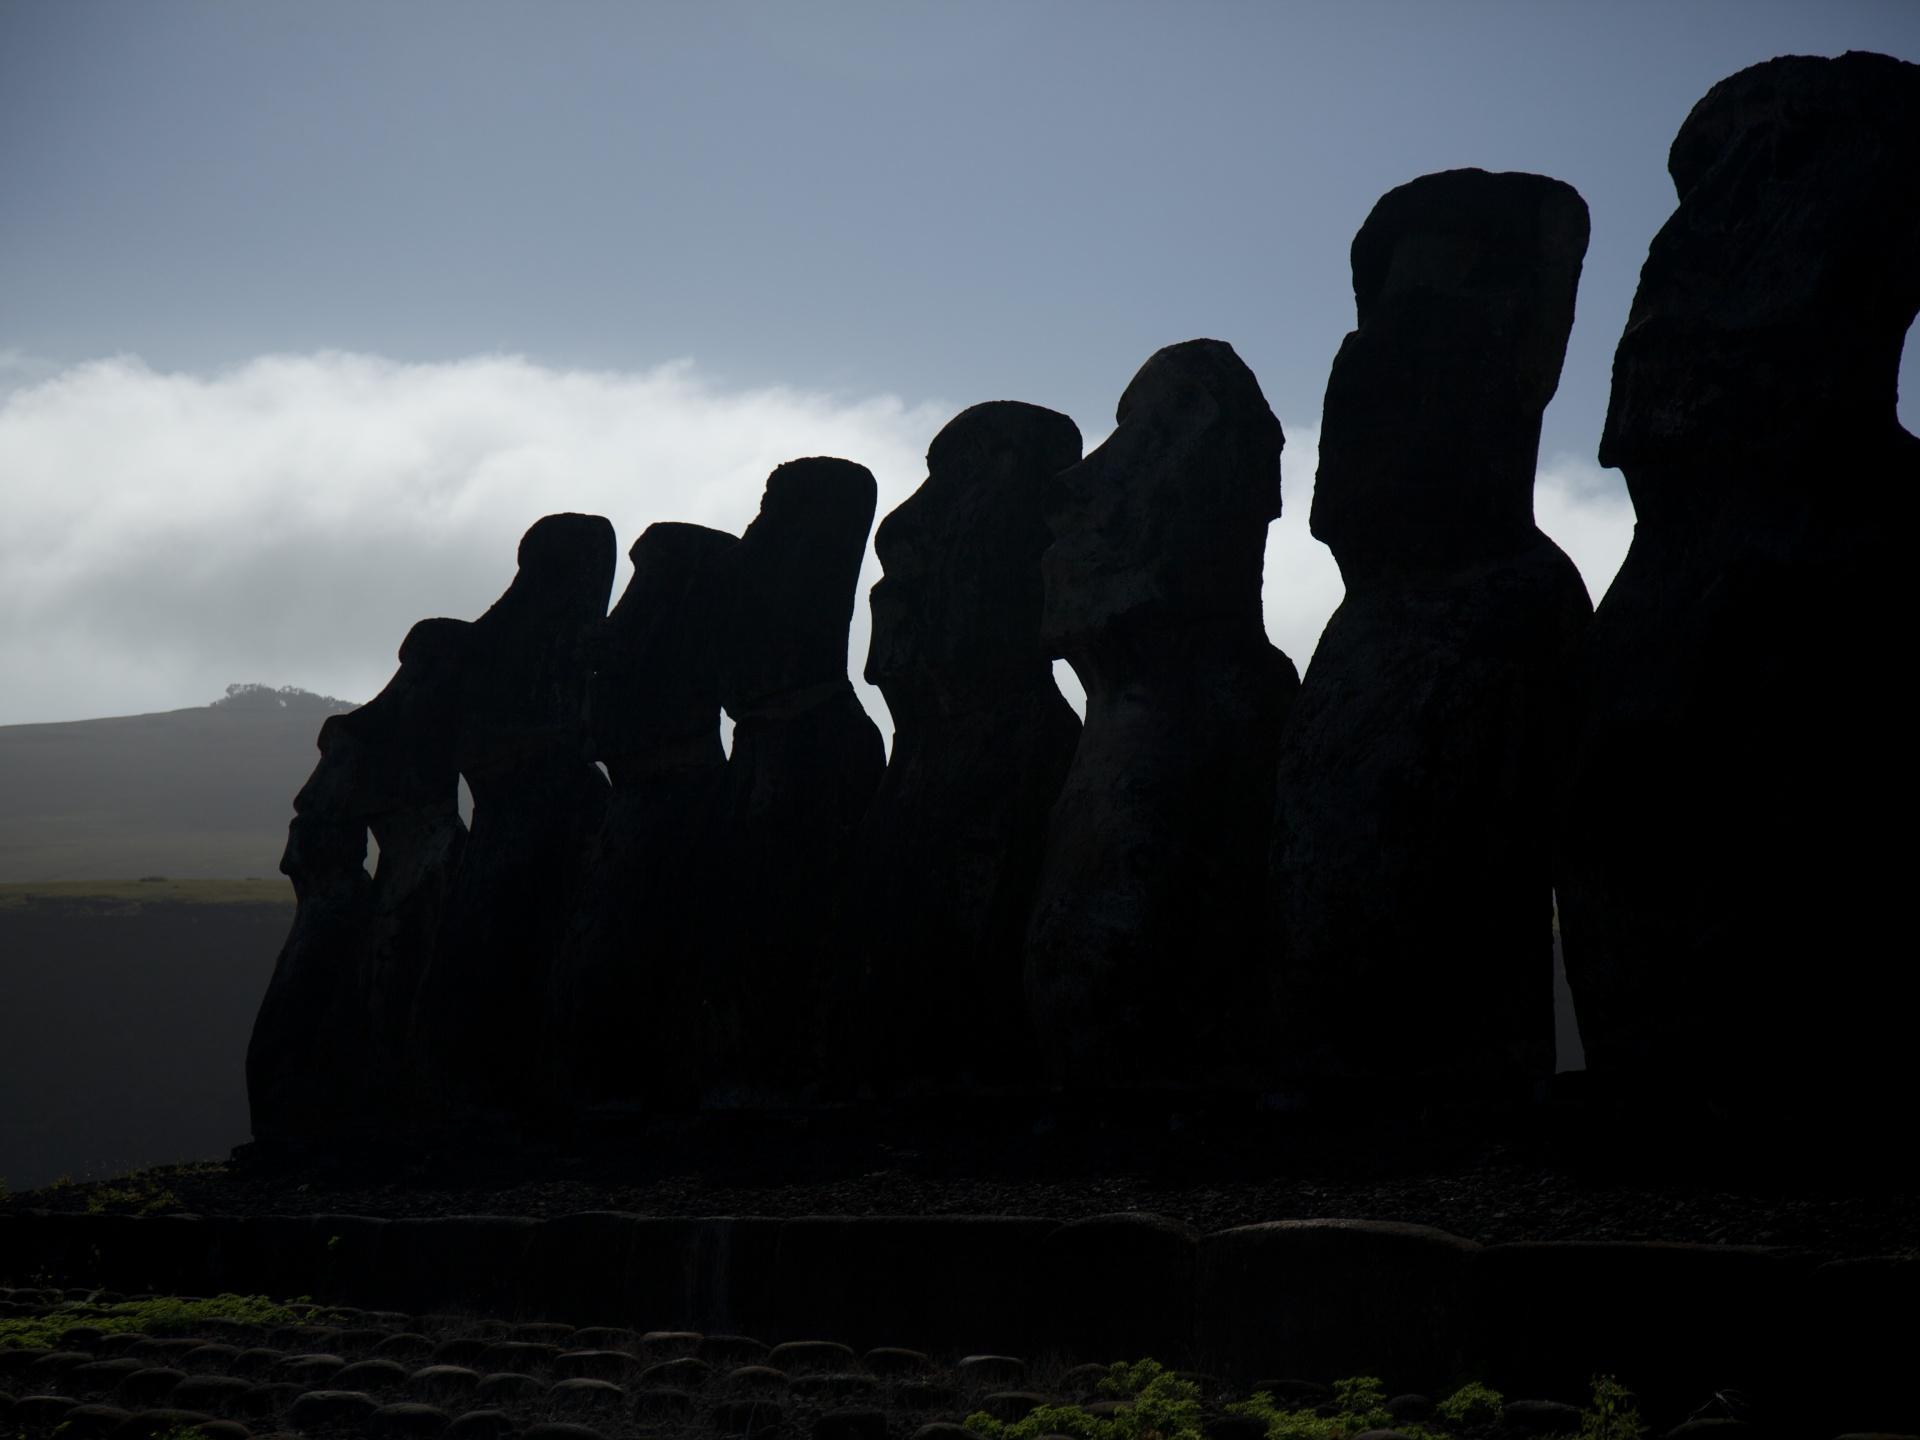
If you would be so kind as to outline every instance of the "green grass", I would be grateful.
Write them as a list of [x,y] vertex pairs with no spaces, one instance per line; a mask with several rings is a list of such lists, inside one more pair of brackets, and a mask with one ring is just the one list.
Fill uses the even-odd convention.
[[[986,1440],[1037,1440],[1053,1434],[1075,1440],[1202,1440],[1202,1416],[1198,1387],[1151,1359],[1113,1364],[1097,1388],[1104,1397],[1128,1402],[1112,1415],[1097,1415],[1078,1405],[1039,1406],[1018,1422],[1004,1423],[981,1411],[968,1416],[964,1426]],[[1477,1381],[1461,1386],[1438,1404],[1434,1423],[1396,1421],[1387,1411],[1385,1388],[1377,1377],[1355,1376],[1334,1382],[1332,1405],[1318,1408],[1282,1407],[1266,1391],[1227,1407],[1228,1412],[1261,1420],[1267,1440],[1348,1440],[1374,1429],[1392,1429],[1412,1440],[1463,1440],[1498,1420],[1504,1400],[1500,1393]],[[1612,1376],[1594,1378],[1592,1405],[1582,1412],[1580,1431],[1564,1440],[1640,1440],[1645,1432],[1632,1396]]]
[[64,1303],[38,1315],[0,1317],[0,1348],[61,1348],[68,1331],[84,1327],[108,1333],[159,1333],[190,1329],[211,1319],[228,1319],[251,1324],[275,1325],[299,1323],[313,1313],[313,1307],[303,1300],[284,1304],[259,1296],[228,1294],[207,1298],[156,1297],[151,1299],[99,1304],[82,1301]]
[[175,879],[153,876],[142,879],[0,883],[0,909],[21,908],[33,902],[109,904],[117,909],[164,903],[211,905],[238,904],[294,904],[291,882],[280,876],[240,879]]

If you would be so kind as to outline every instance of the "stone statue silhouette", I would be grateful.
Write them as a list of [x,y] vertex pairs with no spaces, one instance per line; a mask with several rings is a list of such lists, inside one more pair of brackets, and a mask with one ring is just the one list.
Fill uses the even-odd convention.
[[836,999],[821,994],[829,927],[851,836],[885,768],[885,743],[854,692],[847,671],[847,641],[857,579],[876,502],[877,485],[865,467],[837,458],[807,458],[782,464],[770,475],[757,518],[713,564],[715,657],[720,696],[735,725],[712,849],[721,890],[694,960],[701,1004],[694,1072],[710,1105],[784,1103],[819,1092],[824,1063],[818,1019]]
[[[346,714],[327,717],[319,736],[321,761],[297,797],[282,868],[295,882],[296,919],[256,1021],[246,1063],[255,1137],[268,1142],[367,1142],[404,1136],[419,1082],[410,1047],[414,1005],[467,835],[458,813],[454,758],[455,706],[469,627],[462,621],[430,618],[415,624],[399,651],[400,670],[376,698]],[[378,870],[370,880],[364,867],[369,829],[379,846]]]
[[468,1112],[493,1125],[503,1113],[523,1112],[542,1091],[549,1066],[539,1052],[548,977],[585,845],[600,827],[607,802],[608,782],[591,760],[584,713],[589,673],[588,636],[605,615],[616,555],[612,526],[599,516],[560,514],[537,521],[519,543],[519,571],[503,596],[471,627],[458,700],[457,764],[473,795],[473,822],[423,988],[415,1036],[455,1121]]
[[1042,513],[1045,484],[1081,456],[1080,434],[1066,415],[1013,401],[968,408],[942,429],[928,449],[926,481],[880,524],[874,543],[885,574],[872,590],[873,637],[864,675],[884,694],[895,725],[891,758],[855,839],[840,931],[844,962],[861,994],[850,1012],[859,1030],[843,1046],[853,1084],[895,1093],[931,1090],[979,1093],[1031,1085],[1034,1075],[1024,1019],[1022,946],[1049,813],[1064,779],[1081,725],[1057,688],[1039,632],[1042,591],[1039,557],[1050,539]]
[[1291,662],[1265,639],[1260,587],[1268,523],[1279,513],[1281,430],[1250,371],[1227,343],[1198,339],[1160,350],[1141,368],[1120,400],[1113,435],[1049,486],[1042,633],[1053,654],[1068,660],[1087,690],[1086,723],[1051,821],[1026,950],[1026,993],[1037,1040],[1052,1084],[1081,1092],[1262,1087],[1269,1062],[1261,915],[1275,748],[1285,711],[1299,683]]
[[1271,878],[1275,925],[1274,1012],[1289,1074],[1298,1078],[1463,1080],[1512,1087],[1549,1076],[1554,1065],[1551,848],[1554,747],[1566,726],[1572,663],[1592,606],[1574,564],[1534,526],[1532,498],[1542,413],[1558,384],[1589,227],[1586,205],[1569,185],[1538,175],[1459,170],[1424,176],[1390,192],[1374,207],[1351,247],[1358,322],[1335,358],[1326,395],[1311,530],[1334,551],[1348,590],[1320,640],[1285,731],[1278,767]]
[[1566,961],[1591,1070],[1782,1116],[1800,1110],[1827,1130],[1838,1115],[1908,1117],[1914,1092],[1909,1033],[1916,994],[1897,897],[1906,889],[1903,848],[1885,834],[1911,807],[1913,786],[1901,672],[1888,661],[1905,647],[1920,444],[1896,420],[1897,366],[1920,292],[1920,67],[1883,56],[1852,53],[1836,59],[1784,56],[1716,84],[1684,121],[1668,160],[1680,204],[1652,242],[1618,352],[1600,460],[1624,472],[1639,521],[1624,565],[1598,608],[1581,676],[1581,705],[1560,832],[1559,887]]
[[660,523],[649,526],[632,547],[633,576],[618,604],[594,634],[588,709],[593,752],[607,767],[612,785],[605,820],[585,854],[572,920],[551,977],[549,1054],[555,1062],[559,1100],[575,1105],[640,1102],[652,1107],[691,1102],[687,1032],[698,1003],[689,958],[701,928],[714,923],[718,904],[710,835],[725,787],[727,757],[720,733],[720,698],[713,651],[714,596],[708,583],[718,559],[737,542],[736,536],[692,524]]

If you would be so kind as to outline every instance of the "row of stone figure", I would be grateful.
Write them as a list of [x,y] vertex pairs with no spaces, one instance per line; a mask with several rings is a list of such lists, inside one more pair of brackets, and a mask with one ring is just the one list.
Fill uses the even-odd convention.
[[[1896,690],[1919,445],[1894,416],[1900,347],[1920,299],[1920,68],[1878,56],[1778,59],[1722,81],[1691,113],[1670,155],[1680,206],[1653,242],[1616,366],[1600,460],[1624,470],[1639,519],[1631,551],[1596,618],[1575,567],[1533,524],[1532,494],[1542,411],[1556,388],[1589,230],[1586,205],[1556,179],[1465,170],[1425,176],[1383,197],[1352,244],[1358,319],[1331,368],[1311,522],[1347,584],[1304,682],[1262,633],[1261,572],[1284,438],[1253,375],[1226,343],[1198,339],[1154,354],[1123,394],[1113,435],[1088,456],[1066,416],[1010,401],[966,410],[931,442],[926,482],[879,526],[868,675],[896,724],[891,759],[846,677],[846,637],[876,489],[864,467],[833,458],[781,465],[744,535],[658,523],[632,547],[633,580],[608,616],[616,540],[603,518],[550,515],[525,535],[513,584],[481,619],[421,621],[379,697],[325,724],[284,858],[300,902],[248,1056],[256,1135],[295,1140],[585,1104],[681,1106],[1036,1089],[1270,1091],[1322,1079],[1526,1081],[1551,1070],[1554,893],[1591,1068],[1770,1095],[1911,1096],[1912,965],[1897,950],[1912,767]],[[1053,685],[1050,658],[1067,658],[1088,692],[1084,727]],[[456,813],[457,776],[472,788],[472,830]]]

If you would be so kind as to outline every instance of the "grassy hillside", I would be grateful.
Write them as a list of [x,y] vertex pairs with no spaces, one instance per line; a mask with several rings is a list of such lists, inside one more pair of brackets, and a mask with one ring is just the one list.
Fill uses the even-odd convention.
[[50,724],[0,726],[0,883],[115,880],[151,874],[184,879],[252,877],[275,880],[293,797],[315,764],[317,731],[327,712],[352,707],[327,697],[241,688],[225,702],[157,714]]

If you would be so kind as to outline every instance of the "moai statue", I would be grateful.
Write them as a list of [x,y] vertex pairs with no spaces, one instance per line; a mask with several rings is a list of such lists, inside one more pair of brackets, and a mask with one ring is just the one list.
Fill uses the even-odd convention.
[[1905,847],[1887,831],[1913,809],[1913,766],[1901,677],[1910,601],[1913,496],[1920,485],[1920,444],[1896,419],[1898,363],[1920,294],[1920,66],[1856,52],[1834,59],[1785,56],[1719,82],[1686,118],[1668,157],[1680,204],[1653,240],[1617,356],[1600,460],[1624,471],[1638,519],[1632,546],[1592,625],[1560,830],[1559,890],[1566,962],[1591,1071],[1779,1113],[1794,1110],[1829,1134],[1842,1116],[1910,1119],[1915,981],[1897,897],[1906,892]]
[[1087,691],[1086,723],[1051,820],[1025,955],[1029,1012],[1051,1083],[1075,1091],[1189,1091],[1262,1087],[1269,1064],[1261,912],[1277,733],[1299,682],[1292,663],[1264,637],[1260,586],[1268,524],[1279,513],[1281,429],[1251,372],[1227,343],[1198,339],[1163,349],[1148,360],[1120,398],[1113,435],[1050,485],[1042,634],[1053,656],[1067,658]]
[[369,1042],[362,1006],[367,989],[365,937],[372,911],[372,880],[365,868],[368,825],[350,779],[356,764],[352,737],[336,714],[323,721],[318,741],[321,759],[298,795],[280,870],[293,881],[296,912],[253,1027],[246,1062],[251,1128],[257,1144],[296,1147],[349,1135],[366,1115],[369,1098],[363,1079]]
[[612,786],[605,821],[587,852],[572,925],[551,979],[549,1054],[556,1064],[560,1094],[580,1104],[686,1101],[693,1057],[687,1046],[688,1021],[697,1002],[687,960],[699,927],[713,924],[712,825],[725,785],[727,758],[720,731],[720,699],[713,652],[713,596],[706,582],[737,536],[691,524],[650,525],[630,550],[634,573],[619,602],[595,633],[588,716],[594,754],[607,766]]
[[975,1093],[1028,1086],[1034,1079],[1024,1019],[1022,944],[1051,808],[1070,764],[1081,724],[1058,690],[1039,631],[1042,596],[1040,557],[1049,539],[1042,511],[1046,484],[1081,457],[1081,437],[1069,417],[1036,406],[998,401],[975,406],[955,418],[932,440],[924,483],[880,524],[874,541],[885,575],[872,589],[872,641],[864,676],[883,691],[895,724],[891,758],[856,838],[841,926],[842,956],[860,998],[849,1010],[861,1033],[849,1036],[843,1050],[854,1078],[892,1094],[939,1089]]
[[[433,619],[415,624],[399,651],[400,669],[378,696],[348,714],[329,717],[321,729],[321,762],[297,798],[283,870],[294,878],[299,910],[258,1017],[249,1051],[248,1072],[255,1135],[265,1141],[317,1142],[393,1138],[404,1130],[411,1087],[408,1054],[413,1005],[466,833],[457,811],[457,773],[453,763],[454,705],[468,626],[463,621]],[[370,882],[364,868],[369,829],[379,846],[378,867]]]
[[708,1104],[747,1105],[792,1101],[816,1089],[820,1078],[819,1019],[837,1000],[818,993],[829,924],[852,832],[874,792],[885,763],[884,741],[854,693],[847,671],[847,639],[856,585],[878,492],[870,471],[846,460],[810,457],[780,465],[769,477],[758,517],[714,565],[716,657],[720,694],[734,728],[716,842],[719,890],[706,944],[694,953],[703,997],[698,1074]]
[[495,1116],[526,1109],[551,1069],[539,1052],[551,964],[564,932],[584,848],[603,822],[609,786],[591,759],[585,724],[589,633],[604,617],[617,555],[612,528],[601,516],[561,514],[539,520],[520,541],[518,574],[503,596],[472,626],[460,692],[456,759],[473,797],[473,823],[421,995],[415,1030],[425,1062],[453,1111]]
[[1587,207],[1572,187],[1544,176],[1465,169],[1424,176],[1382,197],[1351,247],[1358,324],[1336,355],[1326,393],[1311,528],[1338,559],[1347,593],[1322,635],[1282,738],[1269,879],[1274,910],[1273,1012],[1288,1078],[1342,1088],[1418,1078],[1492,1095],[1522,1095],[1554,1069],[1552,814],[1554,746],[1564,737],[1573,664],[1592,607],[1576,567],[1533,523],[1533,486],[1543,411],[1558,385],[1589,228]]

